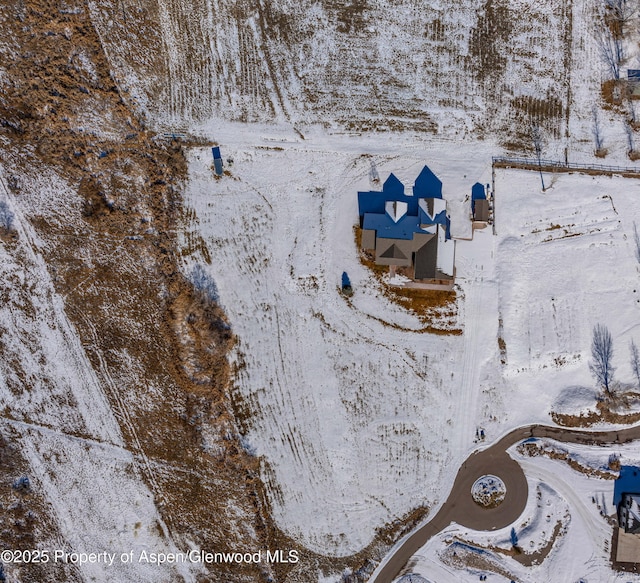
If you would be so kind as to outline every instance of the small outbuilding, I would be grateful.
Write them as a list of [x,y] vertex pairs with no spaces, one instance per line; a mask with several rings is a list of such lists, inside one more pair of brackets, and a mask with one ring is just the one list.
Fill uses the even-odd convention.
[[212,147],[212,152],[214,163],[214,170],[216,175],[221,176],[223,173],[223,161],[221,156],[220,147]]
[[627,82],[630,95],[634,98],[640,98],[640,70],[632,69],[627,69]]
[[472,216],[474,221],[484,222],[488,222],[489,218],[489,203],[486,196],[486,191],[484,185],[478,182],[472,186],[471,206]]

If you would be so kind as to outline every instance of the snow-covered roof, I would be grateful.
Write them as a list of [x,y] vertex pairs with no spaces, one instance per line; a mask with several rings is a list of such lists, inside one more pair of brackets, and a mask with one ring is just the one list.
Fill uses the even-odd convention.
[[446,203],[443,199],[437,198],[421,198],[419,201],[419,209],[420,225],[426,225],[438,223],[445,225],[446,223]]
[[453,277],[454,271],[455,241],[447,237],[447,228],[439,224],[438,225],[438,242],[436,266],[438,270],[447,275]]
[[406,202],[396,201],[387,201],[385,205],[385,210],[387,215],[396,223],[407,213],[408,205]]

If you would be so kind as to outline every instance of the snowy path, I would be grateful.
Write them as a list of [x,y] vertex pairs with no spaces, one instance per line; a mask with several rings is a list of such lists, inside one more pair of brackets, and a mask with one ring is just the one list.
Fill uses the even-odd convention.
[[[42,244],[21,205],[34,202],[12,197],[1,176],[0,194],[9,204],[14,216],[18,239],[11,245],[0,244],[0,277],[11,284],[3,288],[3,301],[0,307],[0,345],[3,355],[0,365],[0,405],[3,409],[0,430],[21,448],[31,468],[32,487],[40,490],[53,509],[53,516],[69,550],[80,552],[124,552],[144,548],[173,553],[177,548],[157,511],[154,494],[146,484],[141,469],[147,468],[151,479],[153,473],[140,447],[135,452],[127,451],[118,421],[129,419],[124,404],[114,415],[104,389],[117,393],[117,386],[104,369],[96,374],[74,327],[66,315],[63,299],[57,293],[39,248]],[[109,568],[102,564],[85,564],[80,569],[87,580],[109,580],[114,582],[171,580],[194,581],[199,567],[185,564],[175,566],[133,565],[118,563]],[[42,198],[64,204],[68,186],[60,182],[42,187]],[[56,188],[56,196],[51,196],[46,187]]]

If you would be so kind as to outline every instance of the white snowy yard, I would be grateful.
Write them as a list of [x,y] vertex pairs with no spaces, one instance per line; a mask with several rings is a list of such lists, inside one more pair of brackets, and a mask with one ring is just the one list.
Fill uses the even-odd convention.
[[[339,555],[357,551],[369,543],[376,529],[418,506],[442,503],[461,460],[473,449],[476,427],[484,427],[488,441],[519,424],[538,421],[550,423],[548,412],[567,386],[593,384],[587,367],[592,327],[598,320],[611,327],[615,342],[625,347],[637,309],[633,282],[636,275],[632,220],[640,191],[637,181],[564,174],[554,178],[553,187],[542,194],[537,173],[496,171],[497,237],[488,229],[475,232],[474,241],[457,241],[458,324],[463,336],[421,334],[419,320],[382,296],[377,282],[358,261],[352,227],[357,222],[356,191],[372,189],[368,175],[372,158],[383,182],[392,170],[409,188],[425,163],[440,177],[452,212],[454,236],[470,236],[466,198],[474,181],[491,182],[489,144],[452,148],[446,142],[409,144],[400,140],[327,135],[320,131],[303,141],[292,133],[263,128],[248,134],[231,125],[215,132],[234,162],[227,177],[213,179],[209,149],[193,150],[191,156],[187,206],[193,208],[196,217],[184,245],[202,235],[211,255],[210,271],[219,286],[221,299],[239,340],[237,388],[255,417],[247,441],[265,461],[263,471],[278,525],[317,551]],[[342,270],[348,272],[356,292],[349,303],[338,292]],[[498,335],[506,342],[506,364],[501,364]],[[620,377],[627,376],[621,348]],[[184,267],[203,260],[194,254]]]
[[580,412],[580,404],[571,412],[568,404],[580,393],[593,393],[594,383],[588,369],[592,331],[597,322],[607,326],[613,335],[616,378],[621,382],[631,384],[634,380],[629,363],[628,343],[632,338],[640,340],[640,288],[638,280],[638,262],[635,256],[634,221],[640,211],[640,180],[564,173],[553,179],[546,174],[545,181],[554,185],[542,194],[538,173],[511,170],[497,172],[497,237],[496,270],[499,286],[499,316],[502,320],[507,363],[503,370],[505,402],[513,401],[508,426],[534,421],[550,421],[547,414],[552,407],[574,413]]

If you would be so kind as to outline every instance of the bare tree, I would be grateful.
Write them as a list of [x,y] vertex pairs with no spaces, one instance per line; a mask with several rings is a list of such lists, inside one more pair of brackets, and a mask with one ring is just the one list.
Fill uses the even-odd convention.
[[605,20],[615,36],[624,37],[624,29],[626,25],[636,13],[638,8],[637,4],[637,0],[605,0],[604,4],[605,8]]
[[637,346],[632,338],[629,345],[630,349],[630,353],[632,370],[638,382],[638,386],[640,387],[640,357]]
[[591,350],[592,360],[589,364],[590,370],[598,383],[603,386],[607,394],[611,394],[610,388],[613,378],[614,368],[612,364],[613,348],[611,335],[607,327],[598,323],[593,330],[593,336]]
[[0,201],[0,229],[4,229],[5,231],[9,231],[13,230],[14,215],[5,201]]
[[623,58],[623,52],[622,37],[613,34],[611,30],[607,25],[603,23],[598,38],[598,44],[602,58],[607,65],[614,80],[618,81],[620,78],[620,68]]
[[531,136],[539,168],[539,172],[542,186],[542,190],[544,193],[545,188],[541,166],[541,157],[543,145],[543,137],[541,127],[536,123],[531,126]]
[[200,264],[195,264],[191,273],[191,280],[195,288],[199,292],[208,300],[212,302],[219,302],[219,294],[217,286],[212,276],[208,274]]
[[625,122],[624,124],[625,132],[627,136],[628,148],[628,155],[632,156],[635,152],[635,143],[634,138],[633,129],[629,123]]
[[595,143],[595,150],[597,154],[603,151],[603,146],[604,144],[601,129],[597,106],[594,106],[592,111],[593,121],[593,135]]

